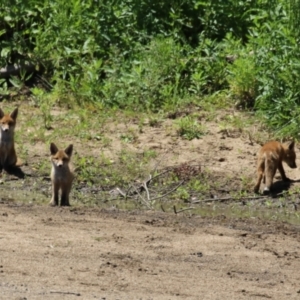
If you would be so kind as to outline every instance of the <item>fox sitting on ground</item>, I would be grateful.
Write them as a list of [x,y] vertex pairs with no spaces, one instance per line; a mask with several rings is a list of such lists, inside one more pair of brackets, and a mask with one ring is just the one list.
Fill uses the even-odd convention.
[[51,142],[50,147],[51,157],[50,157],[52,164],[51,174],[52,188],[52,198],[50,204],[52,206],[57,206],[59,201],[59,190],[61,190],[61,199],[60,206],[70,206],[69,200],[69,196],[71,189],[72,184],[74,177],[74,173],[69,164],[72,154],[73,149],[73,145],[71,144],[64,150],[59,150],[55,144]]
[[6,115],[0,107],[0,169],[6,170],[12,167],[17,167],[21,165],[21,163],[18,159],[16,153],[14,145],[14,130],[16,125],[16,121],[18,113],[18,108],[15,108],[12,113]]
[[278,169],[281,175],[283,181],[289,181],[285,174],[282,163],[283,161],[288,164],[288,166],[292,168],[297,168],[296,163],[295,142],[293,141],[282,144],[276,141],[270,141],[265,144],[260,150],[258,154],[257,169],[257,182],[254,188],[254,192],[258,194],[262,178],[265,185],[263,192],[266,194],[270,192],[274,177],[277,169]]

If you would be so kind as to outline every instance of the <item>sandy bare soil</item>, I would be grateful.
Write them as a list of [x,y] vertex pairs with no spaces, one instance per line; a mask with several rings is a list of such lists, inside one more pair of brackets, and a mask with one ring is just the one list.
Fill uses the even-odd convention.
[[[166,212],[138,210],[124,211],[113,205],[87,207],[81,201],[89,191],[101,199],[96,203],[104,203],[106,192],[101,190],[101,185],[87,188],[81,182],[77,182],[71,194],[71,207],[64,208],[47,206],[51,196],[49,152],[48,145],[33,136],[31,142],[21,144],[22,138],[22,125],[31,135],[35,129],[23,125],[37,113],[31,108],[21,111],[17,131],[17,151],[27,153],[26,164],[22,169],[27,176],[23,179],[1,178],[0,221],[0,299],[105,299],[109,300],[128,299],[300,299],[300,229],[297,212],[297,192],[290,201],[291,209],[286,210],[283,200],[270,198],[268,206],[262,200],[241,204],[237,202],[214,204],[208,207],[212,212],[217,207],[228,208],[233,214],[219,212],[208,217],[202,217],[191,210],[176,215],[169,207]],[[80,141],[78,137],[82,134],[97,135],[98,127],[94,126],[90,133],[84,128],[78,127],[77,137],[67,136],[62,146],[66,146],[69,141],[74,143],[75,155],[82,157],[88,153],[96,158],[105,155],[117,162],[119,150],[126,148],[141,155],[150,150],[156,151],[157,155],[150,167],[176,166],[191,161],[197,162],[201,167],[206,182],[218,183],[212,189],[208,188],[202,195],[198,193],[193,199],[229,196],[232,191],[239,193],[241,188],[250,195],[254,185],[256,154],[260,146],[257,140],[268,139],[254,126],[241,130],[222,126],[222,117],[234,116],[235,112],[229,111],[211,121],[202,121],[208,132],[200,139],[189,141],[179,138],[170,119],[158,127],[144,126],[142,131],[138,129],[138,122],[131,121],[125,125],[118,120],[113,121],[103,130],[111,142],[105,145],[98,139]],[[294,225],[259,217],[255,213],[272,206],[271,217],[280,209],[289,216],[295,216]],[[289,169],[285,166],[287,175],[297,181],[292,184],[293,189],[299,188],[300,169]],[[134,142],[126,144],[119,137],[130,132],[137,132]],[[246,218],[240,214],[234,215],[238,204],[253,212]],[[54,123],[53,136],[58,138],[59,134]],[[22,200],[18,201],[18,191]],[[45,168],[37,169],[44,164]],[[297,165],[300,159],[298,154]]]
[[156,212],[123,212],[82,208],[58,208],[50,209],[44,206],[17,205],[13,203],[1,203],[0,260],[0,299],[265,299],[299,299],[300,287],[299,281],[300,255],[300,243],[299,227],[255,220],[239,220],[222,217],[213,219],[209,218],[178,216]]

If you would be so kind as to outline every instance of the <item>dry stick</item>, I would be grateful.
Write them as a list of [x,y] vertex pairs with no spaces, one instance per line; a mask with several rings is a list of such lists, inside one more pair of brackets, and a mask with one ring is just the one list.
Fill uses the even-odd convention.
[[73,292],[56,291],[50,291],[50,293],[54,294],[54,293],[59,294],[74,295],[79,296],[82,294]]
[[149,176],[149,180],[147,182],[143,182],[143,186],[146,192],[148,201],[150,201],[150,196],[148,188],[148,185],[151,181],[152,177],[151,173]]
[[170,191],[161,196],[156,197],[152,199],[152,201],[155,200],[162,198],[169,194],[173,192],[184,183],[184,180],[182,181],[174,188]]
[[136,191],[138,195],[142,200],[145,205],[150,209],[152,210],[152,208],[147,201],[143,198],[139,192],[136,187],[133,186],[133,187]]
[[190,207],[182,209],[178,211],[177,212],[175,204],[173,208],[175,213],[176,214],[181,213],[181,212],[189,210],[195,209],[195,207]]
[[[167,170],[153,177],[152,176],[150,173],[149,178],[148,180],[143,182],[142,186],[139,187],[140,191],[142,191],[141,189],[142,187],[146,190],[148,198],[149,201],[150,199],[149,200],[150,196],[149,198],[149,192],[147,188],[149,184],[153,179],[158,177],[170,171],[171,170]],[[161,160],[159,160],[154,168],[154,171],[152,172],[155,172],[157,168],[160,164],[161,161],[167,152],[167,150],[163,156],[162,156]],[[130,186],[126,193],[127,196],[129,192],[132,187],[133,186]]]
[[[141,192],[141,188],[144,188],[145,189],[144,185],[145,183],[148,188],[149,183],[154,179],[166,173],[171,171],[171,170],[172,169],[166,170],[161,173],[160,173],[153,177],[152,176],[150,173],[149,178],[149,179],[143,182],[143,183],[139,188]],[[129,193],[130,191],[133,187],[131,184],[126,192],[126,194],[125,198],[126,198],[130,197]]]
[[153,177],[152,177],[151,181],[152,180],[162,175],[171,171],[172,171],[172,169],[168,169],[166,170],[161,173],[160,173]]
[[[141,192],[142,188],[146,190],[147,193],[147,189],[150,182],[156,178],[164,174],[172,171],[172,168],[171,168],[169,169],[168,169],[160,173],[153,177],[152,176],[150,173],[149,178],[149,179],[143,182],[141,186],[140,185],[139,189]],[[126,192],[126,194],[125,198],[129,197],[129,192],[132,188],[133,187],[131,184]],[[123,196],[122,193],[121,195]],[[157,199],[156,197],[155,199]]]
[[[149,179],[144,181],[138,188],[140,192],[144,189],[145,189],[147,193],[147,188],[152,179],[152,175],[150,173],[149,178]],[[128,198],[129,194],[128,196],[129,192],[133,186],[134,185],[130,185],[127,191],[126,190],[125,198]]]
[[[232,198],[234,197],[218,198],[212,198],[201,200],[192,201],[189,203],[194,204],[205,202],[208,202],[221,201],[219,202],[233,200],[237,201],[252,200],[256,200],[266,198],[270,198],[270,196],[268,195],[264,195],[262,196],[258,196],[244,197],[237,199]],[[278,196],[282,195],[285,193],[280,193],[275,196]]]
[[126,195],[121,189],[117,187],[116,189],[117,191],[121,196],[126,197]]

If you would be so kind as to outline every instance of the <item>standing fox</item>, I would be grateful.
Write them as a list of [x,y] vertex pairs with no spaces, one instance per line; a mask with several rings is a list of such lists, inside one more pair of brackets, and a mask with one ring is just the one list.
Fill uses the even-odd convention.
[[16,121],[18,113],[18,108],[15,108],[12,113],[6,115],[0,107],[0,169],[6,170],[12,167],[20,165],[20,161],[18,161],[14,145],[14,130],[16,125]]
[[254,188],[254,192],[258,193],[261,181],[263,180],[266,185],[264,188],[264,195],[270,191],[277,168],[281,175],[283,181],[289,181],[285,174],[282,163],[283,161],[288,164],[288,166],[292,168],[296,168],[296,156],[294,147],[296,146],[294,141],[282,144],[276,141],[270,141],[265,144],[260,150],[258,154],[257,169],[257,182]]
[[51,142],[50,147],[51,157],[50,157],[52,164],[51,174],[52,188],[52,198],[50,204],[52,206],[57,206],[59,201],[59,190],[61,190],[61,199],[60,206],[70,206],[69,199],[69,195],[74,177],[74,174],[70,167],[69,163],[71,158],[73,149],[73,145],[71,144],[64,150],[59,150],[55,144]]

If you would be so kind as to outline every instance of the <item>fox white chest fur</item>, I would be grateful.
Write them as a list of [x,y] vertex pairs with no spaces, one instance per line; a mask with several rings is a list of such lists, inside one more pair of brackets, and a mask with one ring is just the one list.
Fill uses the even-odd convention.
[[64,184],[69,181],[70,181],[70,178],[73,178],[73,172],[70,168],[69,163],[65,163],[61,165],[58,166],[56,162],[52,160],[51,178],[52,180],[57,182],[60,184]]
[[10,128],[7,130],[3,130],[3,128],[1,125],[0,134],[0,147],[4,147],[8,149],[13,145],[14,145],[14,126]]

